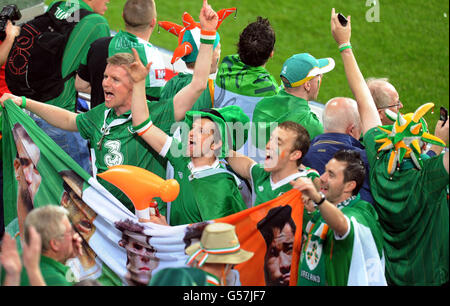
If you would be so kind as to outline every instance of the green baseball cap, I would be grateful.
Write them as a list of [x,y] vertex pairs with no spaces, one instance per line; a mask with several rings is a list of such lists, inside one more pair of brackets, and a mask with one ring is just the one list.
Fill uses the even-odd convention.
[[326,73],[334,69],[335,65],[335,61],[331,58],[327,58],[317,59],[308,53],[302,53],[300,54],[296,54],[287,59],[283,65],[280,77],[283,77],[287,79],[288,83],[284,82],[285,87],[297,87],[303,84],[317,75]]

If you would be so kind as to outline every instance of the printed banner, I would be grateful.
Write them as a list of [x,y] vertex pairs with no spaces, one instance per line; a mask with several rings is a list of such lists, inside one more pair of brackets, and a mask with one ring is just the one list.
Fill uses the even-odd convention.
[[240,277],[234,280],[234,285],[295,285],[297,281],[298,262],[301,245],[303,208],[300,192],[293,190],[272,201],[263,204],[220,219],[188,225],[168,226],[151,223],[139,223],[137,217],[108,192],[97,180],[89,175],[41,130],[27,114],[11,101],[6,101],[3,116],[3,147],[5,230],[17,238],[22,234],[25,217],[31,209],[45,205],[61,205],[69,211],[69,218],[74,228],[83,238],[84,255],[69,261],[73,273],[66,276],[69,281],[77,281],[89,278],[98,280],[105,285],[147,285],[154,274],[165,267],[185,267],[187,256],[184,252],[186,247],[198,241],[205,226],[210,222],[226,222],[234,225],[242,248],[256,253],[250,260],[235,267]]

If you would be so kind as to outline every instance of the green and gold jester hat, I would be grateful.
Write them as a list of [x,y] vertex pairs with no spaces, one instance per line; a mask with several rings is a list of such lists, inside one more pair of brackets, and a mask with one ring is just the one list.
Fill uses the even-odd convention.
[[[171,64],[173,64],[181,58],[187,63],[195,62],[197,57],[200,43],[200,33],[201,27],[199,23],[195,22],[192,16],[185,11],[182,18],[183,22],[183,26],[167,21],[162,21],[158,22],[159,26],[178,37],[178,47],[174,50],[172,59],[171,60]],[[227,9],[223,9],[217,12],[219,20],[216,29],[216,31],[225,19],[234,12],[237,13],[237,8],[229,8]],[[217,31],[216,34],[216,38],[212,47],[215,49],[221,39]]]
[[430,109],[434,107],[434,104],[430,102],[421,106],[413,113],[401,115],[400,112],[396,114],[388,109],[385,111],[386,115],[390,120],[394,121],[393,125],[378,126],[378,129],[385,133],[378,135],[375,139],[376,143],[383,143],[377,151],[390,151],[388,166],[388,172],[391,176],[401,164],[404,158],[410,158],[415,166],[420,170],[423,165],[421,154],[421,149],[425,143],[430,143],[436,145],[443,146],[447,145],[441,139],[429,133],[425,120],[422,118]]

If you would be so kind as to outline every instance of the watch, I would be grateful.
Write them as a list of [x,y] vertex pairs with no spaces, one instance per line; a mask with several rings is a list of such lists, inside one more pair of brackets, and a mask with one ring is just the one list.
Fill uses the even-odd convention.
[[315,205],[314,205],[315,207],[320,206],[324,202],[326,198],[324,194],[323,193],[319,191],[319,193],[321,197],[321,199],[317,202],[313,201]]

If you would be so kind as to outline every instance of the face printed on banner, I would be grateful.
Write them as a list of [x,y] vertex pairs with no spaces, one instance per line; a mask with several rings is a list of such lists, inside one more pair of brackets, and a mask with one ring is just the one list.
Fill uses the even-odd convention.
[[264,268],[265,284],[268,286],[285,286],[289,285],[295,235],[296,227],[295,223],[291,216],[292,208],[288,205],[284,206],[280,206],[270,209],[264,218],[258,222],[257,227],[265,241],[266,245],[266,251],[264,259]]
[[29,135],[22,125],[16,124],[12,130],[17,151],[16,157],[13,163],[14,166],[16,179],[18,184],[17,207],[18,220],[20,232],[22,233],[24,221],[29,211],[33,210],[34,204],[34,199],[39,189],[42,178],[37,168],[37,165],[40,159],[40,150],[30,137]]
[[127,257],[126,267],[128,271],[125,277],[130,284],[138,286],[142,285],[147,286],[152,276],[152,271],[158,267],[159,263],[159,258],[156,257],[156,250],[150,243],[150,236],[145,235],[143,232],[144,227],[128,219],[124,221],[119,221],[115,223],[116,228],[122,231],[122,238],[119,242],[120,246],[126,249]]
[[188,138],[187,155],[191,157],[210,157],[215,155],[215,150],[221,147],[220,134],[216,124],[211,120],[207,118],[196,118],[193,123]]
[[277,127],[272,133],[269,141],[266,146],[266,158],[264,162],[264,169],[269,172],[274,172],[283,169],[287,163],[291,160],[291,155],[293,148],[296,135],[293,131],[284,129]]
[[270,285],[281,285],[285,286],[289,285],[291,264],[294,239],[294,233],[290,224],[286,223],[284,227],[280,230],[279,228],[273,228],[273,240],[268,249],[266,256],[266,265],[265,269]]

